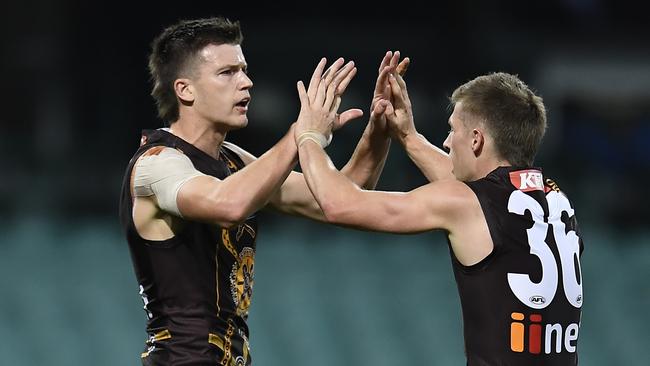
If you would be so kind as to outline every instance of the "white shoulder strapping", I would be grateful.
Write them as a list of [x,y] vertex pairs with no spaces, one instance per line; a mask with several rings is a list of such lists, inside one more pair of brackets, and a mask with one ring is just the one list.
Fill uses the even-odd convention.
[[134,195],[137,197],[143,197],[155,195],[159,207],[163,210],[172,214],[182,217],[178,207],[176,199],[179,191],[183,184],[195,177],[205,175],[196,169],[189,158],[178,150],[171,148],[164,148],[159,150],[154,146],[157,151],[150,153],[146,152],[139,158],[134,167],[134,176],[133,180],[134,188]]

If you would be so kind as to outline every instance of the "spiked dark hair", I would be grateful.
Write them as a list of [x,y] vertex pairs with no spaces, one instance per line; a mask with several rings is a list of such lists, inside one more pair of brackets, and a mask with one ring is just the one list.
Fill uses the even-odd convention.
[[199,52],[207,45],[233,44],[238,46],[244,40],[238,20],[234,22],[222,17],[214,17],[202,19],[183,20],[167,28],[152,42],[148,65],[153,87],[151,93],[156,103],[159,117],[164,120],[166,124],[171,124],[179,118],[179,106],[173,85],[174,81],[188,71]]

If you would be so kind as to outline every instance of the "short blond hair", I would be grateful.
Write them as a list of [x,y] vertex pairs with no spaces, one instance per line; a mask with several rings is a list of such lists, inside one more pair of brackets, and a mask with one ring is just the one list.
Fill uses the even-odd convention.
[[463,110],[469,113],[484,123],[487,130],[494,140],[497,154],[514,166],[532,166],[539,147],[547,126],[546,111],[542,98],[534,93],[528,86],[515,75],[499,72],[480,76],[460,86],[455,90],[450,98],[452,105],[462,101]]

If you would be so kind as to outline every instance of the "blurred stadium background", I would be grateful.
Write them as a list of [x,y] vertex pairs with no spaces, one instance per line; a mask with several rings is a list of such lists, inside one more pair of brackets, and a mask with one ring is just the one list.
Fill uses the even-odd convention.
[[[2,84],[0,154],[0,365],[137,365],[145,337],[144,316],[125,241],[116,217],[122,171],[138,144],[140,129],[158,127],[145,61],[151,40],[163,27],[182,18],[224,15],[241,21],[245,36],[244,49],[254,83],[249,128],[229,134],[229,139],[259,156],[279,139],[298,114],[295,81],[307,78],[320,57],[354,59],[360,71],[345,95],[344,107],[361,107],[367,113],[378,63],[386,50],[399,50],[413,61],[407,76],[418,130],[439,146],[446,136],[447,98],[456,86],[484,72],[505,71],[518,74],[546,99],[550,128],[537,161],[575,202],[586,247],[582,260],[585,300],[579,346],[582,365],[646,365],[650,358],[648,326],[650,322],[650,236],[647,185],[650,169],[647,137],[650,133],[650,31],[646,13],[621,1],[573,0],[528,3],[452,1],[426,5],[401,4],[359,8],[350,4],[274,3],[265,5],[204,3],[137,5],[131,4],[28,0],[4,5],[0,24]],[[250,319],[254,364],[266,366],[319,365],[464,365],[460,308],[444,236],[439,232],[407,236],[361,232],[324,225],[263,211],[257,252],[255,293]],[[379,189],[408,190],[426,182],[398,145],[393,146]],[[338,133],[329,151],[338,167],[343,165],[353,150],[366,122],[359,120]]]

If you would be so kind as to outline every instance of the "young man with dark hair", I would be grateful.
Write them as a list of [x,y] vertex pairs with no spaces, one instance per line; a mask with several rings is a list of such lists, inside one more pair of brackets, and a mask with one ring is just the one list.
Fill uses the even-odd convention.
[[[124,177],[120,206],[120,217],[127,239],[147,318],[148,341],[142,357],[143,365],[251,365],[246,321],[253,289],[255,244],[257,233],[256,212],[268,204],[280,211],[324,221],[324,217],[300,173],[291,171],[297,162],[296,123],[292,124],[285,136],[258,159],[241,148],[225,141],[228,131],[246,127],[252,82],[246,72],[247,64],[241,48],[242,34],[238,23],[220,17],[180,22],[164,30],[153,44],[149,65],[158,112],[169,128],[144,131],[140,147],[130,161]],[[342,170],[351,181],[367,188],[374,188],[390,145],[382,110],[387,104],[375,102],[386,97],[387,75],[395,72],[400,55],[389,52],[382,60],[368,125],[351,159]],[[302,107],[297,120],[318,116],[331,126],[330,131],[363,114],[356,108],[337,114],[343,93],[356,72],[355,64],[338,59],[325,71],[326,60],[322,59],[316,68],[307,89],[300,83],[298,87],[320,103]],[[328,144],[332,137],[329,132],[322,144]]]
[[[329,126],[321,117],[299,120],[297,129],[310,133],[297,135],[300,163],[308,183],[329,222],[359,229],[398,233],[413,233],[439,229],[446,231],[463,312],[465,344],[468,365],[576,365],[582,301],[582,285],[580,258],[583,248],[573,206],[552,180],[544,178],[541,170],[532,164],[546,128],[546,115],[543,103],[517,76],[504,73],[494,73],[481,76],[459,87],[452,95],[453,112],[449,118],[450,132],[444,143],[449,155],[429,143],[415,130],[410,101],[404,80],[398,75],[389,75],[393,101],[385,101],[385,113],[392,136],[404,146],[410,157],[431,182],[408,193],[361,190],[334,168],[322,146],[306,136],[329,133]],[[313,98],[301,91],[302,106],[313,105]]]

